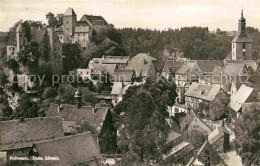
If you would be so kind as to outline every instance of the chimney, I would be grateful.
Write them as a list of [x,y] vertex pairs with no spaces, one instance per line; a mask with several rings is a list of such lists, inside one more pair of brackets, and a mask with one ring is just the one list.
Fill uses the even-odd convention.
[[103,55],[102,58],[103,61],[105,59],[105,55]]
[[24,119],[21,115],[20,119],[20,123],[23,123],[24,121]]
[[81,94],[79,90],[78,89],[75,93],[74,99],[75,97],[75,102],[77,109],[80,109],[82,105],[81,98],[82,100],[82,98]]

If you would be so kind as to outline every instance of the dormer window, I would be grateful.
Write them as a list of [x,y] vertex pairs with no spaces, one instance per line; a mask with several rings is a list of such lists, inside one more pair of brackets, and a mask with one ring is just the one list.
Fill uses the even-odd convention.
[[201,95],[204,95],[205,94],[205,90],[201,90]]

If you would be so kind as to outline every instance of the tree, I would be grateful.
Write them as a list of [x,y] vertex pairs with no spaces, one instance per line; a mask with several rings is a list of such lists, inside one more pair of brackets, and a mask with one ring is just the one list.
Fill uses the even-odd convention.
[[37,111],[39,111],[39,107],[37,103],[31,101],[31,100],[27,93],[26,95],[25,93],[23,94],[21,94],[20,99],[18,101],[18,106],[15,110],[14,112],[15,112],[14,118],[15,117],[17,119],[21,117],[26,118],[30,118],[39,117],[40,115],[41,114]]
[[222,94],[218,94],[213,102],[210,103],[209,110],[207,113],[208,113],[211,120],[221,120],[225,118],[227,118],[227,112],[228,108],[229,100],[227,97]]
[[66,43],[62,45],[63,53],[63,54],[66,58],[64,60],[64,69],[67,69],[65,70],[70,71],[79,67],[81,63],[80,63],[82,59],[81,56],[81,48],[79,44],[77,43]]
[[[167,83],[161,82],[157,84],[154,82],[149,80],[142,86],[134,86],[129,88],[123,96],[123,100],[115,107],[114,112],[116,113],[117,117],[116,123],[120,134],[119,137],[119,148],[123,155],[121,162],[122,165],[131,165],[134,163],[144,163],[151,160],[155,161],[158,163],[162,162],[162,155],[160,149],[165,145],[169,127],[165,119],[167,117],[166,110],[168,103],[165,99],[171,99],[175,102],[175,95],[171,98],[168,91],[167,87]],[[176,89],[175,88],[174,84],[172,89]]]
[[15,72],[17,72],[17,71],[19,68],[19,64],[17,63],[18,62],[13,59],[11,59],[7,61],[6,64],[7,67]]
[[61,26],[63,23],[63,14],[57,14],[56,17],[50,17],[48,21],[48,24],[49,26],[54,28],[57,27]]
[[252,165],[251,160],[258,152],[259,154],[260,144],[259,140],[260,138],[260,106],[255,104],[256,105],[253,105],[249,108],[245,110],[237,120],[234,126],[235,126],[234,131],[236,139],[235,138],[236,147],[242,159],[243,164],[247,166]]
[[38,60],[40,56],[40,53],[38,47],[38,43],[36,42],[29,42],[31,43],[27,44],[23,50],[19,52],[19,57],[18,62],[22,63],[24,66],[28,66],[31,71],[35,71],[38,67]]
[[207,138],[201,131],[197,130],[192,130],[190,135],[188,139],[189,143],[190,141],[191,143],[195,148],[196,149],[202,148],[201,147],[205,142],[207,139]]

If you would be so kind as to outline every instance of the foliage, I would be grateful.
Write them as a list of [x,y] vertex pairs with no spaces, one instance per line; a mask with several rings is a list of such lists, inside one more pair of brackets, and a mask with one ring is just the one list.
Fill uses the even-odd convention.
[[209,111],[207,112],[210,119],[213,120],[219,120],[227,117],[227,112],[229,101],[229,99],[225,96],[221,94],[218,94],[213,102],[211,102],[209,107]]
[[19,65],[16,60],[12,59],[11,59],[9,60],[4,64],[7,66],[7,67],[15,72],[19,69]]
[[92,125],[85,121],[81,123],[76,127],[75,126],[76,133],[91,132],[91,134],[95,137],[97,137],[98,134],[96,130]]
[[259,154],[260,144],[259,140],[260,138],[260,111],[259,113],[260,107],[256,105],[253,105],[248,109],[244,112],[241,115],[236,121],[234,127],[235,125],[234,131],[236,139],[235,142],[240,155],[242,159],[243,164],[247,166],[252,165],[251,160],[258,152]]
[[50,17],[48,21],[48,25],[51,27],[55,28],[60,26],[63,25],[63,14],[56,14],[56,17]]
[[28,66],[31,70],[34,70],[38,68],[38,61],[40,54],[39,49],[38,51],[38,46],[37,42],[30,42],[29,44],[25,45],[25,48],[19,52],[19,57],[18,62],[22,63],[24,66]]
[[[143,85],[130,87],[123,96],[123,100],[115,107],[114,111],[117,115],[117,120],[116,124],[120,133],[119,138],[120,149],[123,155],[121,162],[121,164],[126,165],[130,165],[134,162],[145,163],[145,161],[153,160],[157,162],[162,162],[162,157],[159,148],[165,145],[168,132],[169,128],[165,119],[168,115],[166,109],[168,102],[171,97],[167,87],[167,83],[161,82],[157,84],[149,80]],[[172,98],[172,101],[175,101],[175,94]],[[172,89],[176,90],[174,84]]]
[[172,48],[176,48],[180,51],[183,52],[185,57],[196,60],[197,59],[218,59],[224,59],[229,52],[231,48],[230,43],[231,38],[222,34],[213,35],[209,33],[208,28],[196,27],[184,27],[180,29],[170,29],[161,31],[155,30],[145,29],[137,28],[139,29],[131,28],[124,28],[118,30],[122,37],[122,44],[128,55],[133,56],[141,52],[149,52],[151,56],[155,57],[158,61],[156,63],[157,70],[161,70],[164,64],[164,60],[163,53],[166,48],[169,52]]
[[40,115],[38,111],[39,111],[39,107],[37,103],[31,101],[31,100],[27,93],[26,95],[25,93],[23,94],[21,94],[21,96],[19,100],[18,101],[18,106],[15,110],[15,115],[13,116],[17,119],[21,117],[26,118],[28,118],[39,117]]
[[81,57],[81,48],[79,44],[77,43],[64,43],[62,46],[63,51],[63,55],[67,57],[64,60],[63,64],[64,64],[63,68],[67,70],[67,72],[77,68],[80,66],[82,58]]
[[207,138],[201,131],[197,130],[192,130],[190,135],[188,139],[188,141],[196,148],[194,149],[198,149],[201,148],[201,147],[205,142],[207,139]]
[[31,41],[31,32],[30,34],[31,27],[42,27],[42,23],[41,21],[37,21],[27,20],[23,22],[22,25],[24,28],[25,32],[25,36],[28,42]]

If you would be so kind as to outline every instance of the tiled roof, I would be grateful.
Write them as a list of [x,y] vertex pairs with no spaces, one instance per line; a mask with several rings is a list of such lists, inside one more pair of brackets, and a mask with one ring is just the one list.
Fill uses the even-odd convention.
[[230,135],[229,131],[225,128],[227,127],[222,126],[218,126],[213,132],[208,135],[208,140],[210,144],[213,144],[217,141],[222,137],[223,137],[225,132],[227,134]]
[[220,89],[220,87],[218,86],[209,85],[205,84],[201,84],[199,83],[193,82],[186,92],[185,95],[186,96],[193,97],[201,99],[208,101],[213,101],[218,93],[219,93]]
[[60,137],[63,136],[62,121],[63,120],[59,117],[41,117],[37,118],[30,118],[24,119],[24,122],[20,122],[20,120],[2,121],[0,123],[0,150],[20,149],[21,148],[31,147],[33,143],[33,142],[43,140]]
[[165,63],[162,71],[166,73],[167,74],[171,73],[169,72],[174,72],[178,70],[184,63],[185,62],[182,62],[176,61],[172,59],[167,59]]
[[111,93],[113,95],[120,95],[122,91],[123,85],[123,83],[121,82],[114,82],[113,85]]
[[245,74],[247,74],[247,72],[245,73],[243,73],[244,70],[248,70],[247,69],[245,64],[233,63],[226,63],[223,68],[222,72],[224,75],[231,76],[237,76]]
[[120,69],[122,70],[115,70],[113,75],[112,80],[118,82],[129,82],[131,81],[133,77],[134,71],[132,70]]
[[237,33],[233,40],[232,39],[232,43],[236,43],[243,42],[241,43],[247,42],[248,43],[252,43],[252,40],[248,37],[246,33]]
[[172,129],[171,128],[168,134],[167,141],[168,142],[170,142],[176,139],[177,138],[181,137],[181,134],[177,132]]
[[19,25],[20,24],[17,25],[11,30],[10,35],[8,40],[7,45],[16,45],[16,30]]
[[73,9],[74,8],[67,8],[67,9],[64,14],[64,16],[76,16],[76,14]]
[[220,60],[198,60],[197,63],[203,73],[211,73],[213,72],[215,67],[217,66],[221,66],[223,62]]
[[204,164],[208,162],[208,161],[205,160],[208,158],[205,158],[206,152],[207,151],[211,162],[213,163],[211,164],[217,165],[222,164],[224,161],[223,160],[214,149],[210,144],[208,141],[206,141],[199,150],[197,156],[198,160],[202,162]]
[[202,122],[200,123],[207,127],[209,131],[213,131],[212,130],[208,125],[209,124],[207,124],[197,116],[196,115],[192,109],[190,112],[190,113],[187,114],[182,121],[181,120],[180,126],[182,130],[185,129],[186,126],[190,125],[190,124],[195,118],[199,121]]
[[47,30],[48,29],[43,27],[41,28],[33,27],[30,31],[31,36],[31,40],[32,40],[36,42],[40,43],[43,37]]
[[242,103],[244,103],[248,98],[253,91],[253,88],[247,86],[243,84],[241,86],[233,98],[231,98],[231,100],[229,104],[229,107],[232,109],[237,112],[239,111],[242,105]]
[[101,74],[102,72],[106,72],[112,76],[114,72],[114,71],[116,68],[116,64],[94,64],[93,67],[93,72],[91,73],[96,74]]
[[58,138],[46,141],[35,142],[34,145],[36,149],[36,150],[41,157],[50,156],[55,156],[59,157],[60,160],[56,160],[46,161],[46,164],[51,165],[62,165],[67,166],[76,164],[81,163],[87,163],[90,161],[96,160],[97,159],[101,159],[102,157],[99,151],[99,148],[96,142],[91,133],[87,132],[88,133],[83,133],[75,135]]
[[233,64],[243,64],[247,66],[249,68],[251,68],[255,73],[257,70],[258,65],[256,61],[252,60],[227,60],[226,63]]
[[136,76],[140,77],[141,76],[148,76],[148,72],[151,66],[152,68],[153,64],[153,61],[157,60],[156,59],[146,54],[142,53],[141,53],[137,55],[131,59],[130,59],[126,68],[127,69],[134,70],[136,75]]
[[77,21],[76,24],[76,26],[89,26],[89,24],[85,21]]
[[89,26],[76,26],[75,29],[75,33],[85,33],[89,32]]
[[127,64],[127,63],[129,59],[129,57],[127,56],[106,56],[103,60],[102,58],[102,63],[105,64]]
[[64,124],[63,122],[64,131],[72,132],[77,125],[78,124],[84,121],[95,127],[96,129],[100,126],[102,127],[103,122],[108,112],[109,108],[110,107],[106,106],[97,107],[95,114],[94,112],[94,108],[91,106],[83,106],[78,109],[75,105],[71,105],[63,104],[61,106],[60,111],[58,111],[59,109],[58,104],[55,104],[51,103],[49,109],[46,113],[46,117],[56,116],[57,114],[62,117]]
[[83,17],[87,18],[92,24],[97,25],[108,25],[107,21],[101,16],[88,15],[84,15],[81,19],[81,21]]

